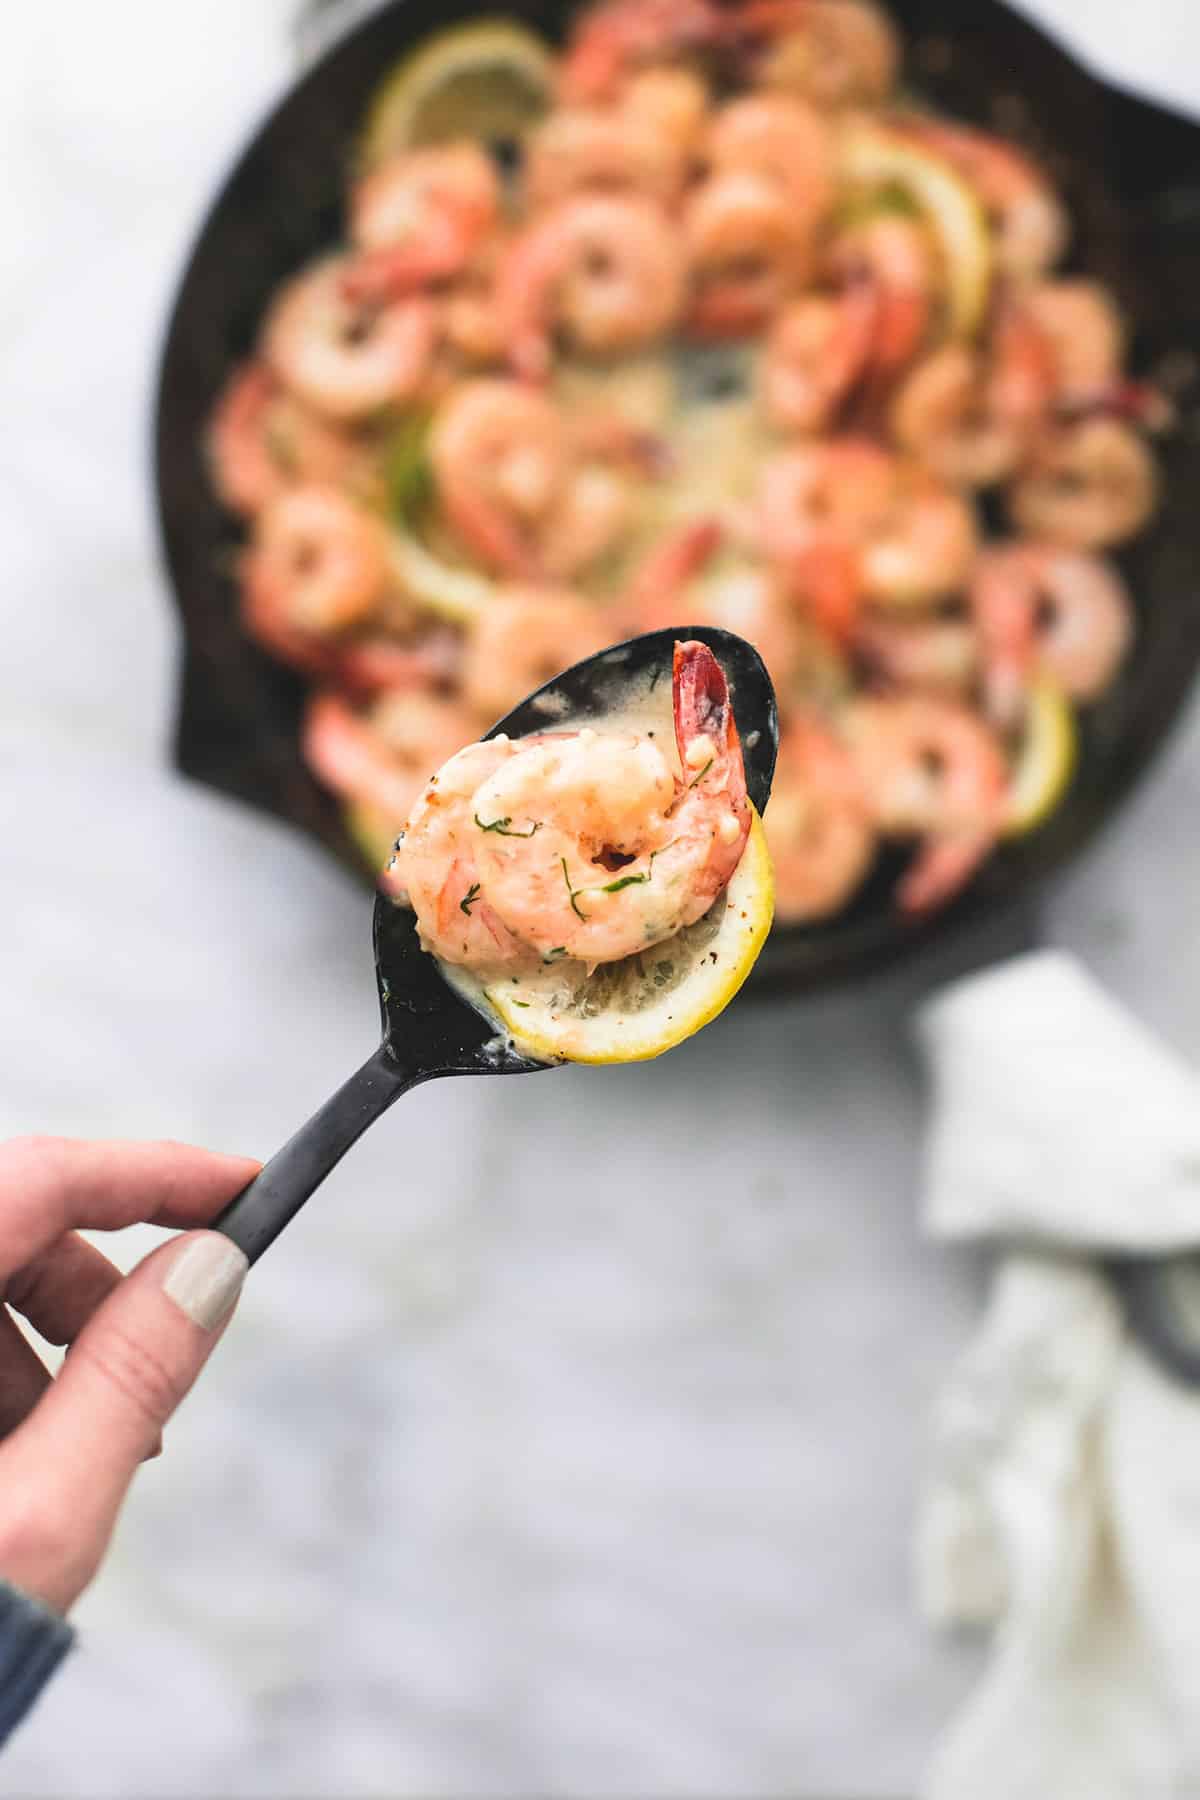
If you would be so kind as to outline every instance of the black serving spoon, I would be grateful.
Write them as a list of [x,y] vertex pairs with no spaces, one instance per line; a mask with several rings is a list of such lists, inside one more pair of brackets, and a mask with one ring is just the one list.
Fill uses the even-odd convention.
[[[521,1055],[496,1020],[473,1008],[445,981],[434,958],[420,948],[412,911],[381,894],[375,901],[373,936],[383,1033],[381,1045],[284,1146],[215,1222],[215,1228],[236,1243],[254,1263],[362,1134],[407,1089],[441,1076],[523,1074],[556,1066]],[[709,646],[724,669],[742,745],[748,794],[761,814],[769,796],[779,739],[774,689],[761,659],[749,643],[722,629],[688,628],[659,631],[618,645],[568,669],[525,700],[485,735],[520,738],[533,732],[574,727],[623,708],[636,696],[661,687],[668,716],[675,642],[698,638]]]

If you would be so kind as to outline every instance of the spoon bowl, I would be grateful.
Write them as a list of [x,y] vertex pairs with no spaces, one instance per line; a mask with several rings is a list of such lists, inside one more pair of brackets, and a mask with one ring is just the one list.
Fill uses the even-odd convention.
[[[446,980],[436,959],[421,947],[414,911],[380,893],[375,902],[373,936],[383,1040],[366,1062],[297,1132],[215,1222],[214,1227],[239,1245],[253,1264],[367,1128],[408,1089],[441,1076],[527,1074],[561,1066],[522,1055],[496,1019],[472,1006]],[[484,735],[517,739],[547,730],[574,729],[623,709],[631,697],[661,690],[668,711],[675,643],[694,638],[708,645],[724,669],[742,747],[748,795],[760,814],[769,796],[778,744],[778,721],[773,687],[761,658],[748,642],[722,629],[699,627],[654,632],[612,647],[570,668],[530,695]]]

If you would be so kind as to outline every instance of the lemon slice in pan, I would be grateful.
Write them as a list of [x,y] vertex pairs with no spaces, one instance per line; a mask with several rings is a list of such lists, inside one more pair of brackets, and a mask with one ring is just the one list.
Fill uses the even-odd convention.
[[715,1018],[734,997],[751,970],[771,927],[774,898],[773,872],[761,822],[755,814],[741,861],[726,889],[702,919],[670,939],[619,962],[599,966],[589,977],[580,961],[547,962],[533,974],[499,978],[484,988],[484,999],[523,1051],[540,1060],[606,1064],[647,1060],[668,1051]]
[[848,128],[843,146],[843,172],[850,183],[866,188],[902,190],[926,218],[941,250],[945,267],[948,328],[953,336],[972,336],[981,324],[988,301],[991,278],[991,249],[986,214],[973,189],[943,157],[898,133],[863,120]]
[[1071,779],[1077,759],[1077,732],[1073,708],[1060,689],[1046,677],[1037,678],[1030,690],[1022,739],[1012,772],[1004,836],[1020,836],[1039,826],[1058,805]]
[[378,86],[370,103],[360,146],[360,168],[368,169],[396,150],[468,137],[489,142],[509,142],[525,135],[551,104],[554,60],[549,47],[536,33],[508,18],[484,18],[444,30],[400,61]]

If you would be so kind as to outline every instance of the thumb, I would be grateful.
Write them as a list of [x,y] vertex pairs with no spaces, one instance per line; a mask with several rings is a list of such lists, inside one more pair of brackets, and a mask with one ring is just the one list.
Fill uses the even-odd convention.
[[155,1250],[118,1285],[76,1339],[58,1377],[23,1425],[0,1448],[0,1573],[61,1610],[70,1605],[98,1568],[132,1477],[201,1371],[234,1307],[248,1266],[244,1254],[223,1235],[195,1230]]

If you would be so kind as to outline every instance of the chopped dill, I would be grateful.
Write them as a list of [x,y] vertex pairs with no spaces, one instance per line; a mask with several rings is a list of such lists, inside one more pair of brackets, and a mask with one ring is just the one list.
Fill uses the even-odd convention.
[[471,885],[459,903],[460,909],[465,915],[470,916],[471,907],[479,895],[481,885],[477,882]]
[[709,771],[712,768],[715,758],[710,758],[692,781],[688,784],[689,790],[697,785]]
[[506,837],[526,839],[531,838],[540,827],[540,822],[536,820],[528,831],[516,831],[508,829],[511,825],[511,817],[504,817],[486,824],[474,814],[474,821],[478,828],[485,832],[492,832]]
[[573,889],[570,882],[568,866],[565,857],[560,857],[560,862],[572,909],[576,916],[582,921],[586,922],[589,916],[579,908],[577,901],[577,895],[581,890]]

